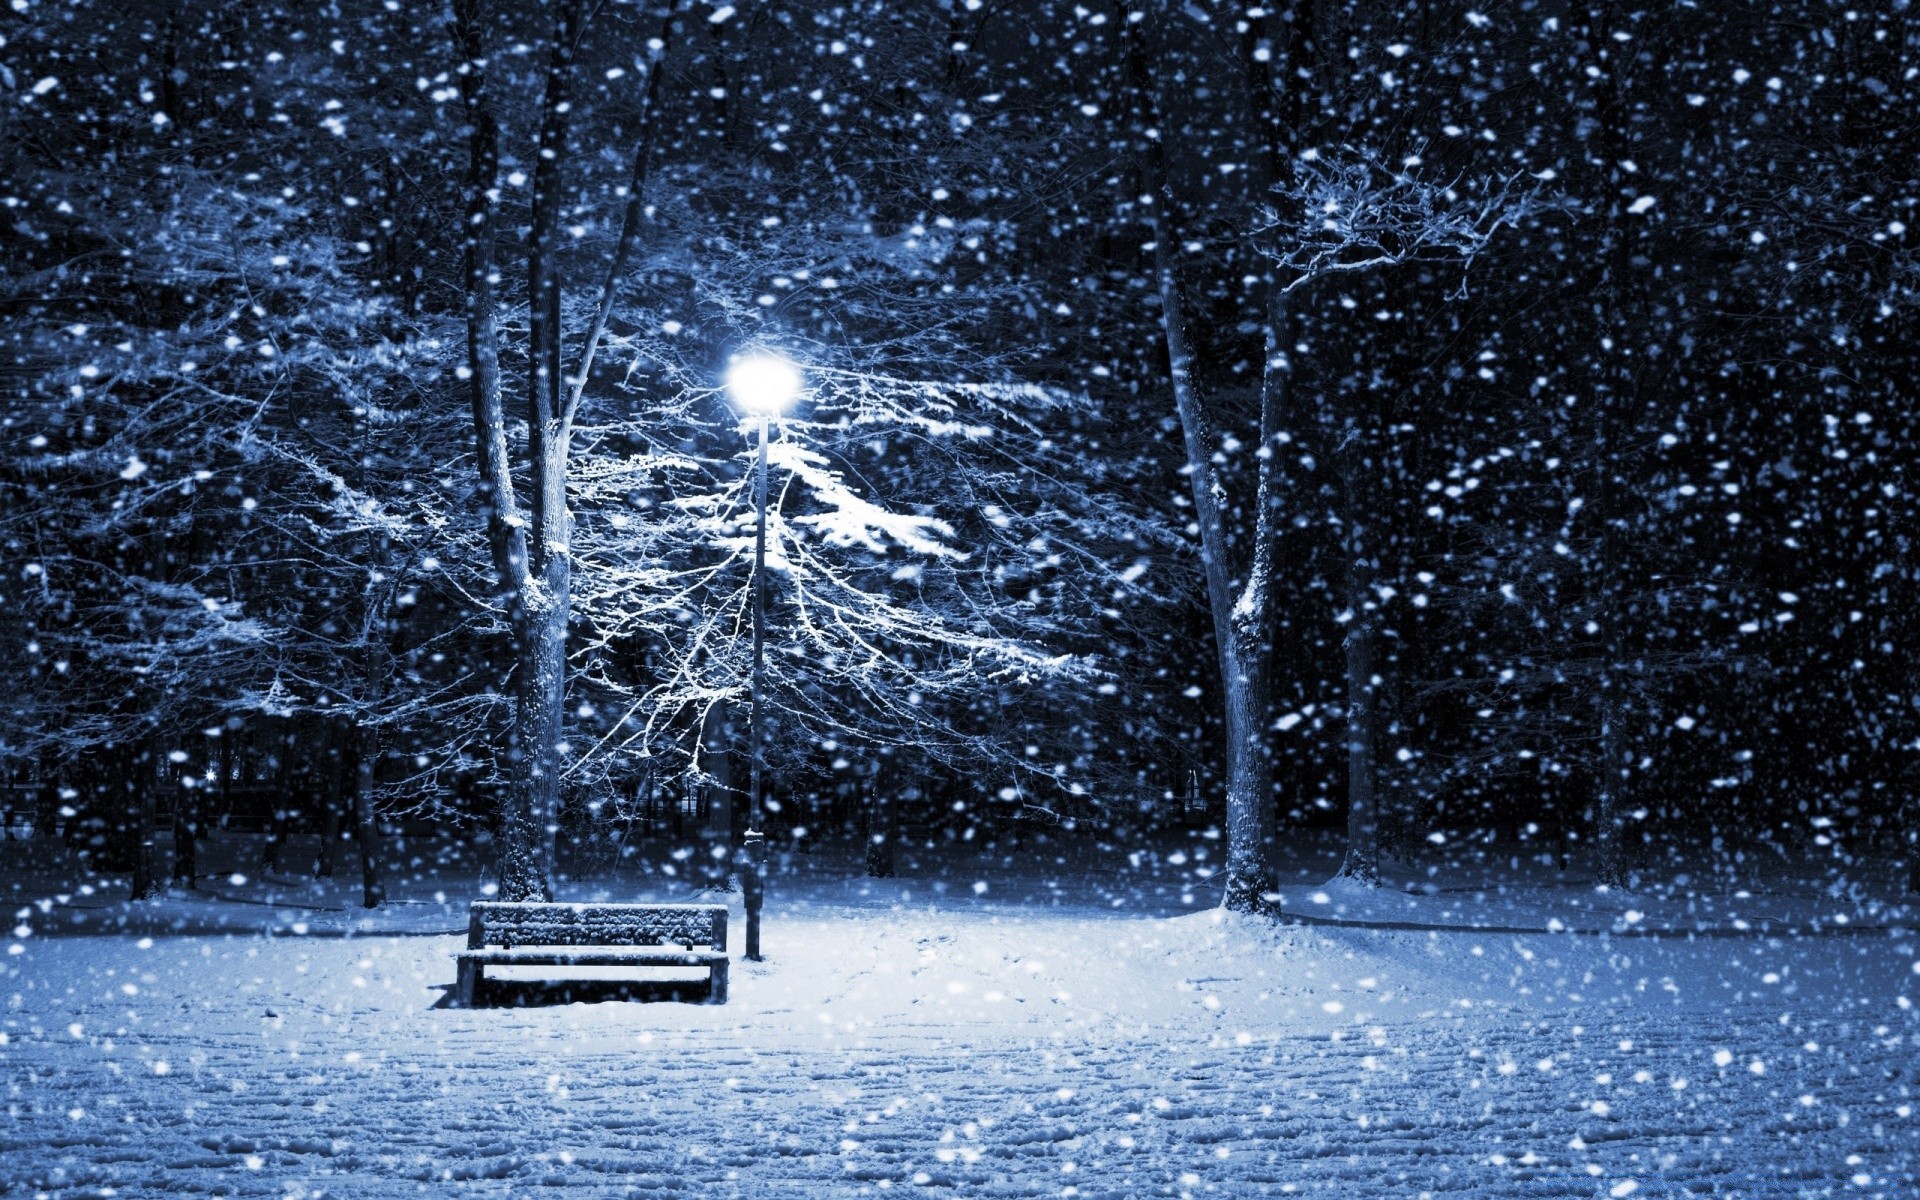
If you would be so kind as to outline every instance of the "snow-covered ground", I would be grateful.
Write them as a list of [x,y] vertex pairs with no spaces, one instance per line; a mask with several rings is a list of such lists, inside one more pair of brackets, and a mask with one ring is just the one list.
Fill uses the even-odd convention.
[[[529,982],[506,990],[522,1007],[448,1009],[452,949],[461,901],[403,892],[393,931],[343,937],[350,916],[307,906],[308,935],[289,935],[288,905],[245,896],[152,905],[175,915],[221,904],[280,934],[131,933],[10,938],[0,965],[0,1068],[8,1111],[0,1129],[0,1194],[354,1196],[489,1194],[840,1196],[900,1189],[983,1196],[1305,1195],[1327,1197],[1920,1196],[1919,947],[1902,927],[1774,936],[1716,926],[1710,937],[1277,926],[1184,903],[1179,876],[1142,874],[1124,889],[1016,872],[975,895],[967,870],[866,882],[825,858],[785,879],[768,912],[765,964],[735,963],[732,1001],[722,1008],[659,1001],[610,981],[570,993]],[[576,889],[684,899],[687,888],[651,869]],[[56,933],[56,915],[111,893],[102,887],[31,918]],[[445,891],[452,878],[424,874],[414,885]]]

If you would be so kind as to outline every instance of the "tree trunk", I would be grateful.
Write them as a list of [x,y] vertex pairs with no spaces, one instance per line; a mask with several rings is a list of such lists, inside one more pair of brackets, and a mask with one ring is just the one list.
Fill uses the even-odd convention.
[[[527,248],[528,316],[528,447],[531,471],[530,513],[524,521],[516,511],[500,396],[498,342],[491,285],[493,254],[493,200],[498,164],[498,129],[487,103],[480,0],[458,0],[454,29],[462,58],[461,87],[469,121],[470,154],[466,258],[469,358],[477,441],[497,570],[511,615],[515,711],[509,736],[510,781],[501,825],[500,896],[505,900],[552,899],[560,776],[563,768],[564,696],[571,579],[571,523],[566,490],[571,418],[599,336],[599,325],[582,353],[579,388],[568,389],[563,369],[561,282],[556,263],[559,216],[565,204],[560,182],[571,112],[570,90],[585,6],[578,0],[555,3],[534,172]],[[610,271],[606,288],[617,286],[617,272]]]
[[1345,641],[1347,709],[1347,739],[1349,783],[1348,845],[1341,874],[1371,887],[1379,882],[1379,814],[1377,802],[1376,723],[1378,714],[1376,672],[1377,611],[1371,596],[1372,573],[1361,542],[1361,528],[1356,520],[1349,525],[1353,556],[1349,566],[1348,604],[1353,614]]
[[498,187],[498,126],[490,108],[485,67],[487,54],[482,33],[484,0],[455,0],[455,34],[461,63],[460,84],[466,116],[470,159],[466,184],[467,207],[463,227],[468,369],[482,504],[501,595],[511,600],[525,583],[527,551],[524,523],[517,511],[501,393],[496,308],[493,287],[495,268],[494,196]]
[[1624,678],[1626,650],[1619,630],[1625,614],[1621,536],[1615,515],[1619,499],[1614,477],[1614,422],[1608,413],[1625,398],[1617,393],[1601,395],[1595,406],[1600,424],[1596,440],[1600,482],[1594,490],[1599,524],[1598,620],[1603,624],[1597,685],[1594,700],[1598,736],[1593,795],[1593,830],[1596,882],[1612,887],[1626,887],[1629,881],[1623,816],[1631,777],[1624,727],[1628,713]]
[[321,810],[319,814],[319,841],[310,871],[313,878],[318,879],[332,878],[335,868],[335,847],[342,838],[342,832],[337,794],[321,796]]
[[1609,237],[1602,253],[1598,316],[1612,327],[1595,370],[1597,393],[1592,406],[1596,484],[1593,499],[1599,542],[1596,617],[1602,628],[1596,704],[1598,754],[1593,805],[1597,881],[1616,888],[1629,885],[1624,819],[1632,773],[1628,723],[1631,713],[1624,623],[1628,618],[1625,522],[1631,501],[1619,476],[1630,447],[1624,432],[1638,406],[1639,381],[1632,356],[1606,345],[1631,346],[1640,338],[1629,306],[1644,294],[1644,280],[1636,277],[1634,242],[1645,222],[1630,222],[1623,194],[1630,194],[1633,182],[1622,163],[1635,157],[1629,130],[1634,101],[1626,92],[1631,76],[1625,61],[1605,61],[1621,16],[1609,6],[1594,5],[1586,10],[1583,35],[1594,64],[1602,69],[1595,77],[1596,117],[1595,141],[1608,165],[1610,197],[1604,218]]
[[172,871],[172,883],[191,889],[195,886],[197,874],[197,846],[200,830],[200,807],[197,799],[198,789],[185,786],[186,779],[173,779],[176,784],[173,819],[174,847]]
[[[1226,491],[1213,462],[1214,434],[1197,386],[1186,308],[1175,255],[1180,234],[1163,162],[1157,48],[1148,45],[1148,30],[1136,30],[1128,38],[1129,71],[1137,109],[1149,131],[1139,145],[1138,162],[1153,234],[1154,259],[1175,404],[1182,430],[1223,697],[1228,848],[1223,906],[1240,911],[1266,911],[1275,885],[1272,772],[1265,726],[1268,713],[1269,596],[1272,568],[1273,517],[1271,423],[1276,418],[1286,365],[1270,352],[1262,403],[1261,483],[1249,542],[1253,551],[1244,579],[1235,579],[1221,501]],[[1142,21],[1128,25],[1157,25],[1150,10]]]
[[1599,746],[1595,780],[1593,826],[1597,882],[1614,887],[1625,887],[1628,881],[1624,841],[1623,798],[1627,772],[1622,766],[1624,755],[1619,727],[1621,714],[1612,692],[1614,687],[1610,671],[1603,670],[1599,695]]
[[160,890],[157,872],[155,766],[152,756],[148,752],[129,757],[127,783],[130,788],[133,820],[131,900],[141,900],[156,896]]
[[[1169,240],[1177,235],[1168,228],[1156,235],[1164,330],[1169,350],[1176,406],[1180,416],[1195,508],[1201,528],[1201,548],[1223,693],[1228,854],[1223,905],[1239,911],[1263,911],[1277,882],[1274,868],[1272,772],[1265,737],[1265,720],[1269,704],[1261,631],[1266,619],[1266,575],[1255,573],[1236,602],[1234,583],[1228,573],[1226,535],[1218,501],[1222,491],[1211,461],[1212,434],[1194,386],[1192,358],[1180,285],[1173,270]],[[1262,573],[1268,564],[1256,562],[1255,571]]]
[[132,775],[133,756],[129,749],[109,747],[90,766],[91,786],[82,791],[91,797],[90,823],[94,830],[87,841],[94,847],[95,870],[112,873],[131,872],[138,854],[137,802]]
[[510,777],[501,832],[500,899],[551,901],[557,835],[566,627],[566,570],[552,572],[563,591],[541,596],[538,610],[522,605],[519,625],[514,719],[509,744],[509,757],[515,768]]
[[219,772],[218,787],[223,829],[232,813],[232,785],[236,769],[235,730],[224,730],[219,742],[216,757]]
[[1909,894],[1920,895],[1920,802],[1909,801],[1907,805],[1904,833],[1906,858],[1906,887]]
[[703,868],[711,886],[729,887],[729,868],[731,860],[733,816],[732,736],[729,705],[722,699],[709,707],[702,722],[700,756],[701,771],[709,779],[704,785],[702,809],[702,833],[706,842]]
[[281,856],[287,837],[290,820],[290,788],[292,779],[291,748],[282,738],[280,765],[275,774],[274,789],[265,846],[262,857],[262,874],[279,869]]
[[[1405,649],[1405,637],[1383,627],[1376,642],[1375,673],[1382,677],[1374,692],[1374,727],[1378,734],[1373,757],[1376,786],[1375,835],[1379,862],[1389,859],[1411,864],[1413,847],[1414,769],[1411,749],[1412,733],[1405,720],[1404,676],[1401,657]],[[1403,560],[1401,575],[1410,573]]]
[[876,771],[863,779],[861,788],[863,803],[865,838],[864,866],[867,876],[874,878],[893,878],[896,870],[895,849],[897,840],[893,822],[893,813]]
[[345,763],[338,728],[331,721],[325,727],[326,747],[322,757],[324,776],[319,797],[320,809],[320,840],[311,870],[312,876],[317,879],[333,877],[335,867],[337,846],[344,836],[341,818],[341,803]]
[[375,776],[379,751],[378,733],[364,725],[360,729],[356,748],[353,797],[355,834],[361,859],[364,908],[378,908],[386,900],[382,872],[381,835],[374,796]]
[[[1378,722],[1377,644],[1379,633],[1379,607],[1374,591],[1376,573],[1369,519],[1370,486],[1375,460],[1369,455],[1361,413],[1350,413],[1337,456],[1340,468],[1346,565],[1345,596],[1348,619],[1344,641],[1349,812],[1347,825],[1348,843],[1341,874],[1371,887],[1379,882],[1379,844],[1378,777],[1376,753]],[[1348,401],[1358,406],[1357,396]]]
[[[1264,718],[1268,707],[1264,681],[1255,678],[1255,667],[1242,666],[1226,687],[1228,865],[1222,903],[1229,909],[1248,912],[1277,910],[1277,875],[1274,865],[1272,770],[1265,742]],[[1236,650],[1235,661],[1245,663],[1245,656]]]
[[[497,194],[499,128],[489,105],[485,69],[487,54],[482,33],[485,16],[483,0],[456,0],[454,29],[460,59],[460,83],[468,125],[467,217],[463,229],[469,375],[481,493],[499,587],[513,633],[510,672],[515,706],[506,737],[509,780],[500,829],[500,891],[502,899],[543,899],[551,894],[551,883],[543,864],[550,860],[544,829],[547,823],[529,749],[541,745],[540,708],[527,714],[523,696],[540,694],[531,661],[536,620],[527,605],[531,588],[526,524],[518,511],[507,442],[499,363],[499,341],[493,285],[495,260],[494,199]],[[536,717],[536,728],[528,728],[527,716]]]

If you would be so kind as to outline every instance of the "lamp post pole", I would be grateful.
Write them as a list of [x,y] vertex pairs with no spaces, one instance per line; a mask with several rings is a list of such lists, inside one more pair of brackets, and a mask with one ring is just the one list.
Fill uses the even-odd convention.
[[759,417],[755,494],[756,526],[752,590],[752,669],[750,685],[750,777],[749,820],[739,858],[746,922],[744,958],[761,962],[760,927],[767,875],[767,849],[763,821],[766,804],[764,789],[765,700],[766,554],[768,503],[768,443],[771,417],[799,397],[803,381],[797,366],[779,355],[757,354],[736,358],[726,374],[726,386],[739,408]]
[[755,491],[757,516],[754,569],[752,671],[750,693],[750,737],[751,745],[749,819],[744,839],[742,888],[746,919],[745,958],[750,961],[761,961],[760,921],[764,898],[766,874],[766,849],[763,825],[764,798],[763,785],[763,698],[765,686],[765,560],[768,493],[768,440],[770,415],[764,411],[760,415]]

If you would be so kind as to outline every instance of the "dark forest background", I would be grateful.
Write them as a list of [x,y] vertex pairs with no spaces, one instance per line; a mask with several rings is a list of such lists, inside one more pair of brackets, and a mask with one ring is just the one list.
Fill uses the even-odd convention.
[[[524,377],[546,343],[570,363],[601,321],[566,469],[573,569],[558,816],[563,844],[710,821],[740,790],[745,436],[717,387],[730,353],[752,344],[790,352],[816,390],[781,435],[815,457],[777,501],[796,556],[774,583],[774,828],[944,823],[1229,821],[1235,746],[1252,746],[1276,832],[1345,824],[1356,875],[1490,831],[1578,857],[1615,881],[1812,842],[1911,862],[1920,693],[1912,676],[1914,489],[1920,32],[1907,3],[1676,3],[1056,3],[1046,0],[250,4],[37,0],[0,14],[0,643],[10,666],[0,750],[9,806],[152,886],[151,830],[187,835],[220,821],[325,832],[323,859],[356,828],[497,828],[516,768],[526,642],[496,570],[504,511],[476,466],[471,229],[485,210],[511,469],[534,489]],[[479,120],[498,127],[495,173],[480,175]],[[1249,639],[1223,666],[1227,627]]]

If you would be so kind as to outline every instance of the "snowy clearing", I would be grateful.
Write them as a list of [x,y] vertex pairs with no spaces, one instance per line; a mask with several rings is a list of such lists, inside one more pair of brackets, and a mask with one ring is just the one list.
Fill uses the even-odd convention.
[[1914,1195],[1920,1187],[1920,1122],[1913,1116],[1916,953],[1911,935],[1701,940],[1284,928],[1211,910],[1177,918],[1114,917],[1084,910],[862,908],[815,903],[769,910],[768,963],[735,963],[734,1000],[724,1008],[619,999],[580,1004],[530,985],[515,998],[528,1006],[465,1011],[444,1007],[457,937],[84,936],[29,940],[5,960],[3,1194],[365,1196],[426,1194],[731,1195],[862,1195],[901,1187],[980,1196],[1252,1195],[1541,1197]]

